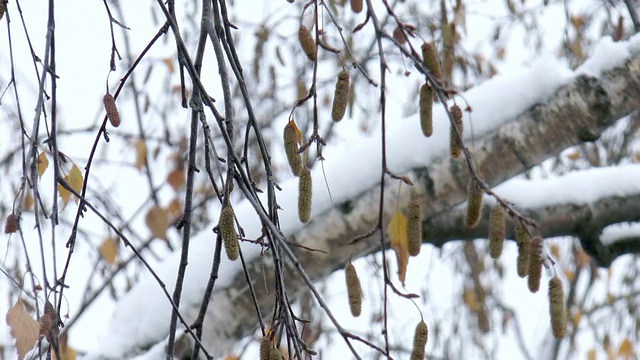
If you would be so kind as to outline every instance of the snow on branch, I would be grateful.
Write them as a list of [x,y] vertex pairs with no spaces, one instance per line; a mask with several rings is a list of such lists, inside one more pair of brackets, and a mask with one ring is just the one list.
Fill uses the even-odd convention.
[[[602,266],[609,266],[615,258],[630,252],[640,252],[640,229],[636,226],[625,225],[611,226],[617,224],[640,220],[640,165],[629,165],[625,166],[597,168],[573,172],[557,178],[535,180],[513,179],[495,188],[496,193],[514,203],[516,208],[526,216],[536,220],[540,226],[542,237],[573,236],[579,237],[585,250]],[[427,219],[424,223],[424,238],[426,242],[440,247],[449,241],[485,238],[488,231],[488,222],[481,222],[478,227],[471,229],[464,226],[465,206],[457,206],[449,210]],[[488,218],[491,202],[486,200],[483,212],[484,219]],[[507,238],[514,239],[514,226],[507,226]]]
[[[640,107],[640,60],[636,38],[627,43],[606,42],[584,67],[572,72],[549,60],[539,62],[531,68],[509,76],[499,76],[461,95],[473,108],[470,116],[465,114],[467,133],[465,139],[487,184],[495,186],[517,175],[570,146],[595,139],[617,120]],[[322,169],[314,167],[313,208],[310,222],[303,227],[298,220],[296,209],[297,179],[282,183],[278,201],[283,210],[280,214],[281,229],[290,241],[299,242],[306,247],[324,250],[326,254],[293,247],[300,262],[311,279],[321,279],[346,263],[349,259],[379,250],[380,233],[350,245],[351,240],[375,227],[379,192],[380,145],[376,137],[354,145],[342,158],[329,158],[324,164],[327,180],[333,196],[331,200],[323,183]],[[428,139],[422,137],[417,116],[410,117],[390,128],[387,135],[387,160],[391,171],[411,178],[421,196],[425,229],[429,228],[428,220],[441,213],[445,213],[464,201],[467,176],[466,164],[448,157],[448,121],[442,109],[434,109],[434,136]],[[168,333],[170,307],[163,295],[159,284],[147,276],[118,302],[108,334],[86,358],[130,358],[163,341]],[[211,353],[221,353],[257,326],[256,314],[240,264],[222,259],[220,274],[205,322],[203,342]],[[188,319],[193,320],[202,297],[211,266],[215,240],[212,232],[206,231],[192,238],[181,311]],[[246,243],[241,246],[263,313],[271,309],[274,292],[269,281],[274,271],[270,255],[260,256],[260,247]],[[248,238],[259,238],[260,223],[251,205],[244,202],[235,205],[236,214]],[[384,213],[389,218],[399,202],[406,203],[409,191],[405,185],[398,194],[398,183],[388,181]],[[157,268],[158,274],[171,293],[179,258],[175,253]],[[287,290],[292,297],[306,288],[299,276],[288,271]]]

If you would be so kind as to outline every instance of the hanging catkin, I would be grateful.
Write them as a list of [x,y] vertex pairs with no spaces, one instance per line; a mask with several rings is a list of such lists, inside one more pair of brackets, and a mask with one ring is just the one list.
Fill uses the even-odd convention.
[[427,137],[430,137],[433,133],[433,91],[431,87],[426,83],[421,86],[420,90],[419,103],[419,109],[420,121],[423,134]]
[[432,42],[424,42],[421,48],[424,62],[426,67],[436,79],[440,80],[442,77],[442,73],[436,49]]
[[413,346],[412,351],[410,357],[411,360],[423,360],[425,355],[425,350],[426,344],[428,340],[428,329],[427,325],[424,321],[420,321],[415,328]]
[[468,228],[472,228],[477,226],[479,222],[482,208],[482,201],[484,192],[481,186],[475,178],[471,177],[468,182],[467,191],[468,201],[467,206],[467,210],[465,219],[465,223]]
[[417,193],[412,189],[407,212],[407,230],[408,248],[410,256],[417,256],[420,251],[422,243],[422,232],[421,209],[420,202]]
[[351,0],[350,2],[351,8],[354,13],[358,13],[362,12],[363,8],[363,0]]
[[299,29],[298,36],[300,44],[302,48],[309,60],[313,61],[317,61],[317,48],[314,40],[309,30],[302,24]]
[[335,87],[333,103],[332,108],[332,119],[336,122],[341,121],[345,114],[347,106],[349,99],[349,72],[346,70],[342,70],[339,74]]
[[530,291],[534,293],[538,291],[540,284],[543,260],[542,257],[543,242],[540,236],[535,236],[531,241],[529,251],[529,259],[528,286]]
[[549,304],[549,308],[552,330],[554,337],[560,339],[564,337],[566,332],[566,316],[564,302],[564,296],[562,282],[556,275],[549,282],[548,288]]
[[451,117],[453,121],[453,126],[450,127],[450,150],[452,158],[459,158],[462,152],[462,146],[459,142],[455,129],[457,129],[457,133],[460,134],[460,139],[464,138],[463,137],[464,130],[462,118],[462,112],[460,108],[457,104],[454,104],[450,110]]
[[283,136],[285,151],[289,165],[291,169],[294,176],[299,176],[300,172],[302,168],[302,157],[299,153],[299,145],[296,138],[296,126],[294,121],[289,121],[286,125],[283,132]]
[[362,302],[362,290],[360,281],[355,268],[350,261],[345,268],[345,275],[348,297],[349,304],[350,310],[353,316],[356,317],[360,316],[361,312]]
[[489,251],[491,258],[498,259],[503,251],[503,246],[505,238],[505,225],[506,227],[505,211],[500,203],[496,203],[491,209],[489,223]]
[[[104,95],[103,100],[104,105],[107,115],[107,117],[113,127],[118,127],[121,122],[118,110],[116,106],[115,99],[111,94],[108,93]],[[1,3],[4,0],[0,0]]]
[[305,223],[309,221],[311,212],[312,204],[312,179],[310,171],[305,165],[300,172],[299,181],[298,208],[298,212],[299,218],[301,222]]
[[516,241],[518,249],[517,264],[517,273],[519,277],[523,278],[527,276],[529,271],[529,250],[531,239],[529,234],[525,226],[518,220],[515,227]]
[[219,228],[227,256],[232,261],[237,259],[239,254],[238,234],[237,234],[234,223],[234,213],[233,209],[229,204],[222,209],[220,216],[219,223]]

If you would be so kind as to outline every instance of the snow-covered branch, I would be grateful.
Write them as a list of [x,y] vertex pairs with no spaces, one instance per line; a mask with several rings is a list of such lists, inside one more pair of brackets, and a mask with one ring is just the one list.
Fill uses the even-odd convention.
[[[512,202],[526,216],[536,220],[540,227],[540,232],[543,237],[576,236],[581,240],[583,248],[602,266],[609,266],[616,257],[629,253],[640,251],[639,231],[615,235],[616,241],[602,240],[604,228],[612,225],[640,220],[640,165],[630,165],[621,167],[599,168],[570,173],[562,177],[542,180],[511,180],[496,188],[495,192]],[[465,206],[458,206],[426,220],[424,224],[424,241],[440,247],[448,241],[486,238],[488,231],[488,221],[481,222],[476,228],[470,229],[464,226]],[[507,238],[514,239],[514,226],[507,226]],[[488,200],[483,210],[484,218],[488,218],[490,208]]]
[[[548,60],[516,75],[495,78],[462,95],[473,108],[472,116],[466,116],[467,135],[465,139],[486,182],[494,187],[573,145],[595,139],[617,120],[640,107],[640,58],[637,54],[637,41],[618,43],[604,41],[592,59],[574,73]],[[356,144],[339,159],[328,159],[323,166],[332,195],[330,199],[323,182],[322,169],[314,168],[314,205],[311,222],[303,227],[297,220],[296,205],[297,179],[280,184],[283,190],[278,196],[282,232],[293,242],[327,252],[323,253],[293,247],[301,265],[312,279],[321,279],[342,266],[350,259],[380,250],[380,233],[352,244],[350,240],[375,228],[378,213],[380,146],[376,138]],[[434,137],[427,139],[422,137],[417,116],[406,119],[388,131],[387,155],[390,169],[411,179],[420,193],[426,232],[437,243],[441,243],[447,228],[450,240],[454,235],[456,205],[465,201],[467,172],[465,163],[448,157],[448,120],[440,108],[434,112]],[[90,358],[117,358],[130,357],[156,344],[158,350],[168,331],[169,308],[162,299],[156,282],[144,280],[118,303],[110,332]],[[205,323],[203,342],[213,354],[222,352],[257,326],[255,309],[240,264],[225,261],[221,265],[220,274]],[[583,238],[595,220],[601,220],[594,230],[615,222],[637,220],[637,190],[630,194],[628,203],[618,203],[619,213],[614,219],[605,207],[618,200],[614,194],[572,205],[568,202],[532,209],[531,215],[541,221],[543,235],[577,234]],[[213,235],[207,232],[193,238],[181,310],[192,320],[202,299],[213,251]],[[273,263],[268,253],[263,256],[255,245],[244,243],[242,248],[263,314],[268,313],[273,303]],[[260,224],[249,204],[236,204],[236,214],[248,237],[259,237]],[[389,218],[399,205],[407,202],[408,190],[405,185],[398,193],[398,182],[388,181],[384,213]],[[300,276],[291,269],[286,274],[287,292],[292,297],[307,289]],[[175,255],[157,270],[167,285],[173,282],[178,259]],[[530,196],[544,198],[555,196],[537,188]],[[596,251],[602,264],[607,264],[613,258]],[[439,214],[451,223],[438,222]],[[433,224],[441,225],[442,229],[433,229]],[[460,233],[460,238],[469,238],[468,234]]]

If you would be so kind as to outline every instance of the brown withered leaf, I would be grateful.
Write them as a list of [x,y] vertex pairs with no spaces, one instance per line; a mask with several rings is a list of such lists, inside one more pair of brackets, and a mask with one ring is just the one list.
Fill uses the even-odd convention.
[[59,331],[58,324],[58,317],[56,312],[52,304],[48,301],[47,301],[44,308],[44,312],[42,316],[38,319],[39,327],[39,332],[40,336],[44,336],[50,344],[57,344]]
[[183,168],[178,168],[173,170],[169,173],[167,177],[167,181],[174,191],[178,192],[184,185],[186,182],[186,178],[185,169]]
[[11,336],[16,340],[16,349],[19,360],[24,359],[26,354],[31,350],[36,342],[39,338],[39,334],[40,326],[38,322],[32,318],[26,309],[20,297],[16,302],[9,310],[6,315],[6,322],[10,329]]
[[168,211],[164,208],[157,206],[153,206],[148,212],[145,218],[145,223],[152,233],[152,237],[158,238],[166,241],[167,237],[166,232],[169,227]]

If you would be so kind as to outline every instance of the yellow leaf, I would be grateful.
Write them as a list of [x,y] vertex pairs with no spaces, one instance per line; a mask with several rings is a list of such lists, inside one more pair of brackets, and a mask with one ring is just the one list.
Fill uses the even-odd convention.
[[590,349],[587,354],[587,360],[596,360],[597,358],[596,354],[596,350],[594,349]]
[[43,174],[46,170],[49,164],[49,162],[45,152],[43,152],[38,155],[36,162],[37,164],[37,170],[40,178]]
[[40,324],[30,316],[26,309],[20,297],[7,313],[6,318],[6,322],[10,329],[11,335],[16,341],[16,349],[19,360],[24,359],[25,355],[31,350],[36,342],[39,338],[40,328]]
[[74,164],[71,169],[67,177],[65,178],[73,190],[74,190],[78,193],[81,193],[83,184],[83,177],[82,173],[78,167]]
[[173,189],[173,190],[177,192],[178,191],[183,187],[186,181],[186,177],[184,168],[177,168],[170,172],[167,177],[167,181]]
[[116,260],[118,252],[118,247],[117,238],[107,237],[102,243],[99,250],[101,255],[104,260],[110,264],[114,264]]
[[391,248],[395,251],[398,264],[398,275],[401,283],[404,286],[409,256],[407,229],[407,219],[403,214],[398,211],[397,210],[387,227],[387,230],[389,234],[391,244]]
[[[71,169],[69,173],[63,178],[71,188],[78,193],[80,193],[82,189],[83,181],[83,176],[79,168],[74,164]],[[62,200],[65,208],[70,198],[72,193],[58,183],[59,195]]]
[[620,345],[618,351],[618,356],[621,358],[629,359],[633,359],[635,354],[635,352],[633,344],[629,339],[630,338],[625,338]]
[[[69,191],[60,184],[58,184],[59,197],[60,197],[63,203],[63,210],[66,206],[71,196],[71,192]],[[64,180],[68,182],[67,177],[66,175]]]
[[136,156],[135,167],[139,170],[141,170],[145,164],[147,155],[147,148],[146,143],[142,140],[138,140],[134,143],[134,147],[136,152]]
[[169,227],[168,212],[167,210],[159,206],[155,206],[150,209],[145,218],[145,221],[152,234],[152,237],[158,238],[163,240],[167,240],[166,232]]

